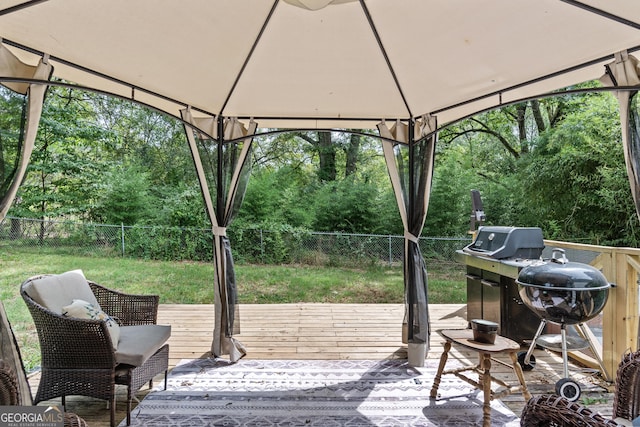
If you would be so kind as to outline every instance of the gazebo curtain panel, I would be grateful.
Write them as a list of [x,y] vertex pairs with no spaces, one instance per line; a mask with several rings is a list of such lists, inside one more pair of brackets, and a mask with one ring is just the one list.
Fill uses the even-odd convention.
[[246,354],[246,348],[232,336],[239,333],[239,325],[236,282],[230,242],[226,234],[226,229],[241,206],[251,170],[251,153],[252,137],[258,125],[252,120],[247,128],[235,118],[220,119],[208,118],[194,118],[188,108],[181,111],[187,137],[205,202],[206,209],[212,225],[215,262],[214,280],[215,322],[211,352],[216,357],[229,354],[230,361],[235,362]]
[[[2,84],[9,89],[25,97],[23,116],[23,127],[18,139],[13,165],[7,168],[7,164],[3,165],[2,173],[0,177],[0,223],[2,223],[17,193],[18,189],[24,178],[26,171],[35,142],[45,95],[48,86],[40,83],[18,82],[5,81]],[[47,61],[46,57],[40,60],[37,66],[32,66],[25,64],[9,51],[4,45],[0,44],[0,75],[12,77],[17,79],[38,80],[48,80],[51,76],[53,68]]]
[[407,328],[407,342],[414,344],[426,344],[428,351],[430,329],[428,309],[428,290],[427,269],[419,245],[419,237],[422,231],[426,217],[431,187],[437,135],[435,131],[437,126],[435,117],[427,116],[407,124],[397,120],[390,129],[384,121],[377,126],[381,137],[385,159],[404,227],[404,250],[405,324]]
[[[638,216],[640,217],[640,100],[637,95],[638,91],[628,90],[621,90],[615,92],[619,102],[622,137],[626,167],[633,198]],[[615,60],[606,66],[606,74],[600,79],[605,85],[622,87],[636,86],[640,88],[640,63],[637,58],[624,51],[614,54]]]

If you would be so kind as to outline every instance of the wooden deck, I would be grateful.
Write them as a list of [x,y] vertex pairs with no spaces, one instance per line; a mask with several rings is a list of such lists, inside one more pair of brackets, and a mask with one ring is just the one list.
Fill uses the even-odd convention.
[[[371,359],[406,358],[406,345],[401,342],[401,327],[404,307],[398,304],[301,304],[244,304],[239,307],[241,333],[235,337],[247,347],[247,359]],[[214,319],[212,305],[170,305],[160,306],[158,323],[172,325],[172,335],[170,341],[170,367],[182,359],[209,357]],[[534,353],[536,360],[536,368],[524,374],[531,394],[553,393],[555,382],[564,375],[561,355],[537,348]],[[435,332],[439,329],[466,328],[466,305],[429,305],[432,328],[431,348],[426,359],[438,361],[442,350],[442,338]],[[611,414],[612,394],[605,389],[608,385],[591,372],[572,364],[570,375],[581,384],[584,399],[588,400],[589,406],[607,416]],[[67,398],[67,409],[84,417],[91,426],[108,426],[109,415],[104,401],[81,398]],[[469,365],[477,363],[477,354],[461,351],[454,347],[449,356]],[[520,415],[524,402],[521,394],[513,394],[502,399],[516,413]],[[510,383],[515,378],[509,370],[499,364],[493,364],[492,373]],[[125,390],[118,390],[117,420],[124,419]],[[37,375],[30,379],[32,388],[37,386]],[[138,393],[140,400],[149,391],[145,388]]]

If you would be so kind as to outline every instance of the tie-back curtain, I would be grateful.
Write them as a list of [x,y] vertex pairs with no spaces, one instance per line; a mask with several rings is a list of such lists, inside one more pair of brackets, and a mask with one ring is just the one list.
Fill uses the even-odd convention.
[[424,117],[409,125],[398,121],[390,129],[384,121],[378,125],[380,136],[384,138],[382,144],[387,167],[404,227],[405,245],[404,254],[405,317],[404,322],[407,326],[407,339],[408,343],[429,345],[430,327],[428,309],[428,288],[427,269],[419,245],[419,238],[425,222],[432,181],[436,139],[436,122],[434,117]]
[[[621,90],[615,92],[619,102],[622,137],[626,167],[637,215],[640,219],[640,102],[637,95],[637,91]],[[606,66],[606,74],[600,79],[603,84],[610,86],[636,86],[640,87],[640,63],[635,57],[624,51],[615,54],[615,60]]]
[[[181,111],[183,119],[194,127],[185,124],[185,129],[204,199],[207,212],[211,222],[214,241],[215,268],[214,273],[215,325],[211,351],[214,356],[229,355],[232,362],[236,362],[246,354],[246,348],[232,336],[239,333],[239,325],[236,282],[230,242],[226,234],[226,229],[239,209],[243,200],[251,169],[251,153],[252,137],[258,125],[251,120],[248,129],[235,118],[230,118],[221,123],[209,118],[201,120],[193,117],[189,109]],[[213,139],[212,135],[218,135],[217,139]]]
[[[23,181],[35,142],[47,86],[39,83],[21,82],[2,82],[4,86],[13,91],[26,97],[24,116],[24,125],[15,148],[15,161],[13,167],[3,170],[3,176],[0,176],[0,223],[2,223],[16,196],[19,187]],[[0,44],[0,77],[6,77],[41,80],[49,80],[54,69],[46,60],[41,60],[37,66],[31,66],[23,63],[8,50],[4,45]],[[13,153],[4,153],[4,154],[13,158]],[[7,150],[7,145],[3,148]]]

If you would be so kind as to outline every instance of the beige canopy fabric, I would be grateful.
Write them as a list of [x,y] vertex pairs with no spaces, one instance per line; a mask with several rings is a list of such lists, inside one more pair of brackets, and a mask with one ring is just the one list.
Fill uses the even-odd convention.
[[598,79],[616,51],[640,51],[640,2],[631,0],[399,0],[189,0],[84,0],[46,1],[0,0],[0,38],[17,56],[34,66],[43,54],[49,54],[58,78],[140,101],[179,117],[182,109],[191,106],[194,117],[216,116],[254,118],[265,128],[374,128],[380,120],[417,119],[428,113],[442,125],[475,112],[526,97],[547,93],[579,82]]
[[384,121],[378,125],[380,135],[384,138],[382,142],[385,159],[404,228],[404,289],[405,317],[402,325],[406,329],[407,343],[427,345],[425,350],[429,349],[430,326],[428,308],[428,286],[426,265],[419,246],[419,240],[426,218],[433,171],[437,136],[436,132],[437,124],[434,117],[425,117],[410,124],[397,121],[390,129]]
[[[25,176],[30,157],[33,150],[47,86],[46,84],[13,82],[0,82],[8,88],[27,97],[26,112],[26,120],[23,132],[21,136],[22,142],[19,153],[14,153],[17,157],[17,167],[9,177],[9,184],[5,191],[4,186],[0,186],[0,223],[2,223],[15,198],[20,185]],[[48,80],[51,74],[52,68],[46,61],[47,57],[41,58],[36,66],[29,66],[25,64],[16,57],[7,49],[0,45],[0,75],[39,80]],[[0,179],[6,178],[0,176]]]
[[[615,91],[619,102],[621,126],[622,140],[624,151],[625,162],[631,190],[637,213],[640,219],[640,111],[634,108],[632,100],[637,97],[637,91]],[[600,79],[606,86],[637,86],[640,91],[640,63],[637,58],[624,51],[615,54],[615,60],[606,66],[607,73]]]
[[[247,128],[235,118],[228,119],[223,123],[219,123],[223,129],[220,133],[215,130],[216,123],[208,119],[195,119],[188,108],[181,112],[185,123],[185,130],[203,195],[207,212],[212,225],[215,261],[214,282],[215,319],[211,351],[213,356],[229,355],[230,361],[235,362],[246,355],[246,348],[232,335],[240,333],[235,274],[230,242],[226,235],[226,229],[239,209],[245,192],[250,172],[250,157],[252,137],[258,125],[252,120]],[[215,141],[210,135],[218,134],[222,136]]]

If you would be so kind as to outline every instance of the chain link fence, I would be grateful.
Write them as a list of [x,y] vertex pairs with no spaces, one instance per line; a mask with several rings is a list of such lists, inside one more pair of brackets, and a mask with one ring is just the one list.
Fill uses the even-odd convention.
[[[142,259],[211,261],[214,254],[211,229],[150,226],[134,226],[90,224],[78,222],[43,220],[8,217],[0,225],[0,246],[13,248],[52,249],[68,253],[105,256],[119,256]],[[343,265],[357,263],[397,265],[402,263],[404,251],[404,236],[314,232],[285,226],[278,229],[237,229],[230,227],[227,232],[232,245],[233,256],[236,262],[271,264]],[[436,261],[454,261],[454,252],[471,242],[470,237],[420,237],[420,245],[424,257]]]

